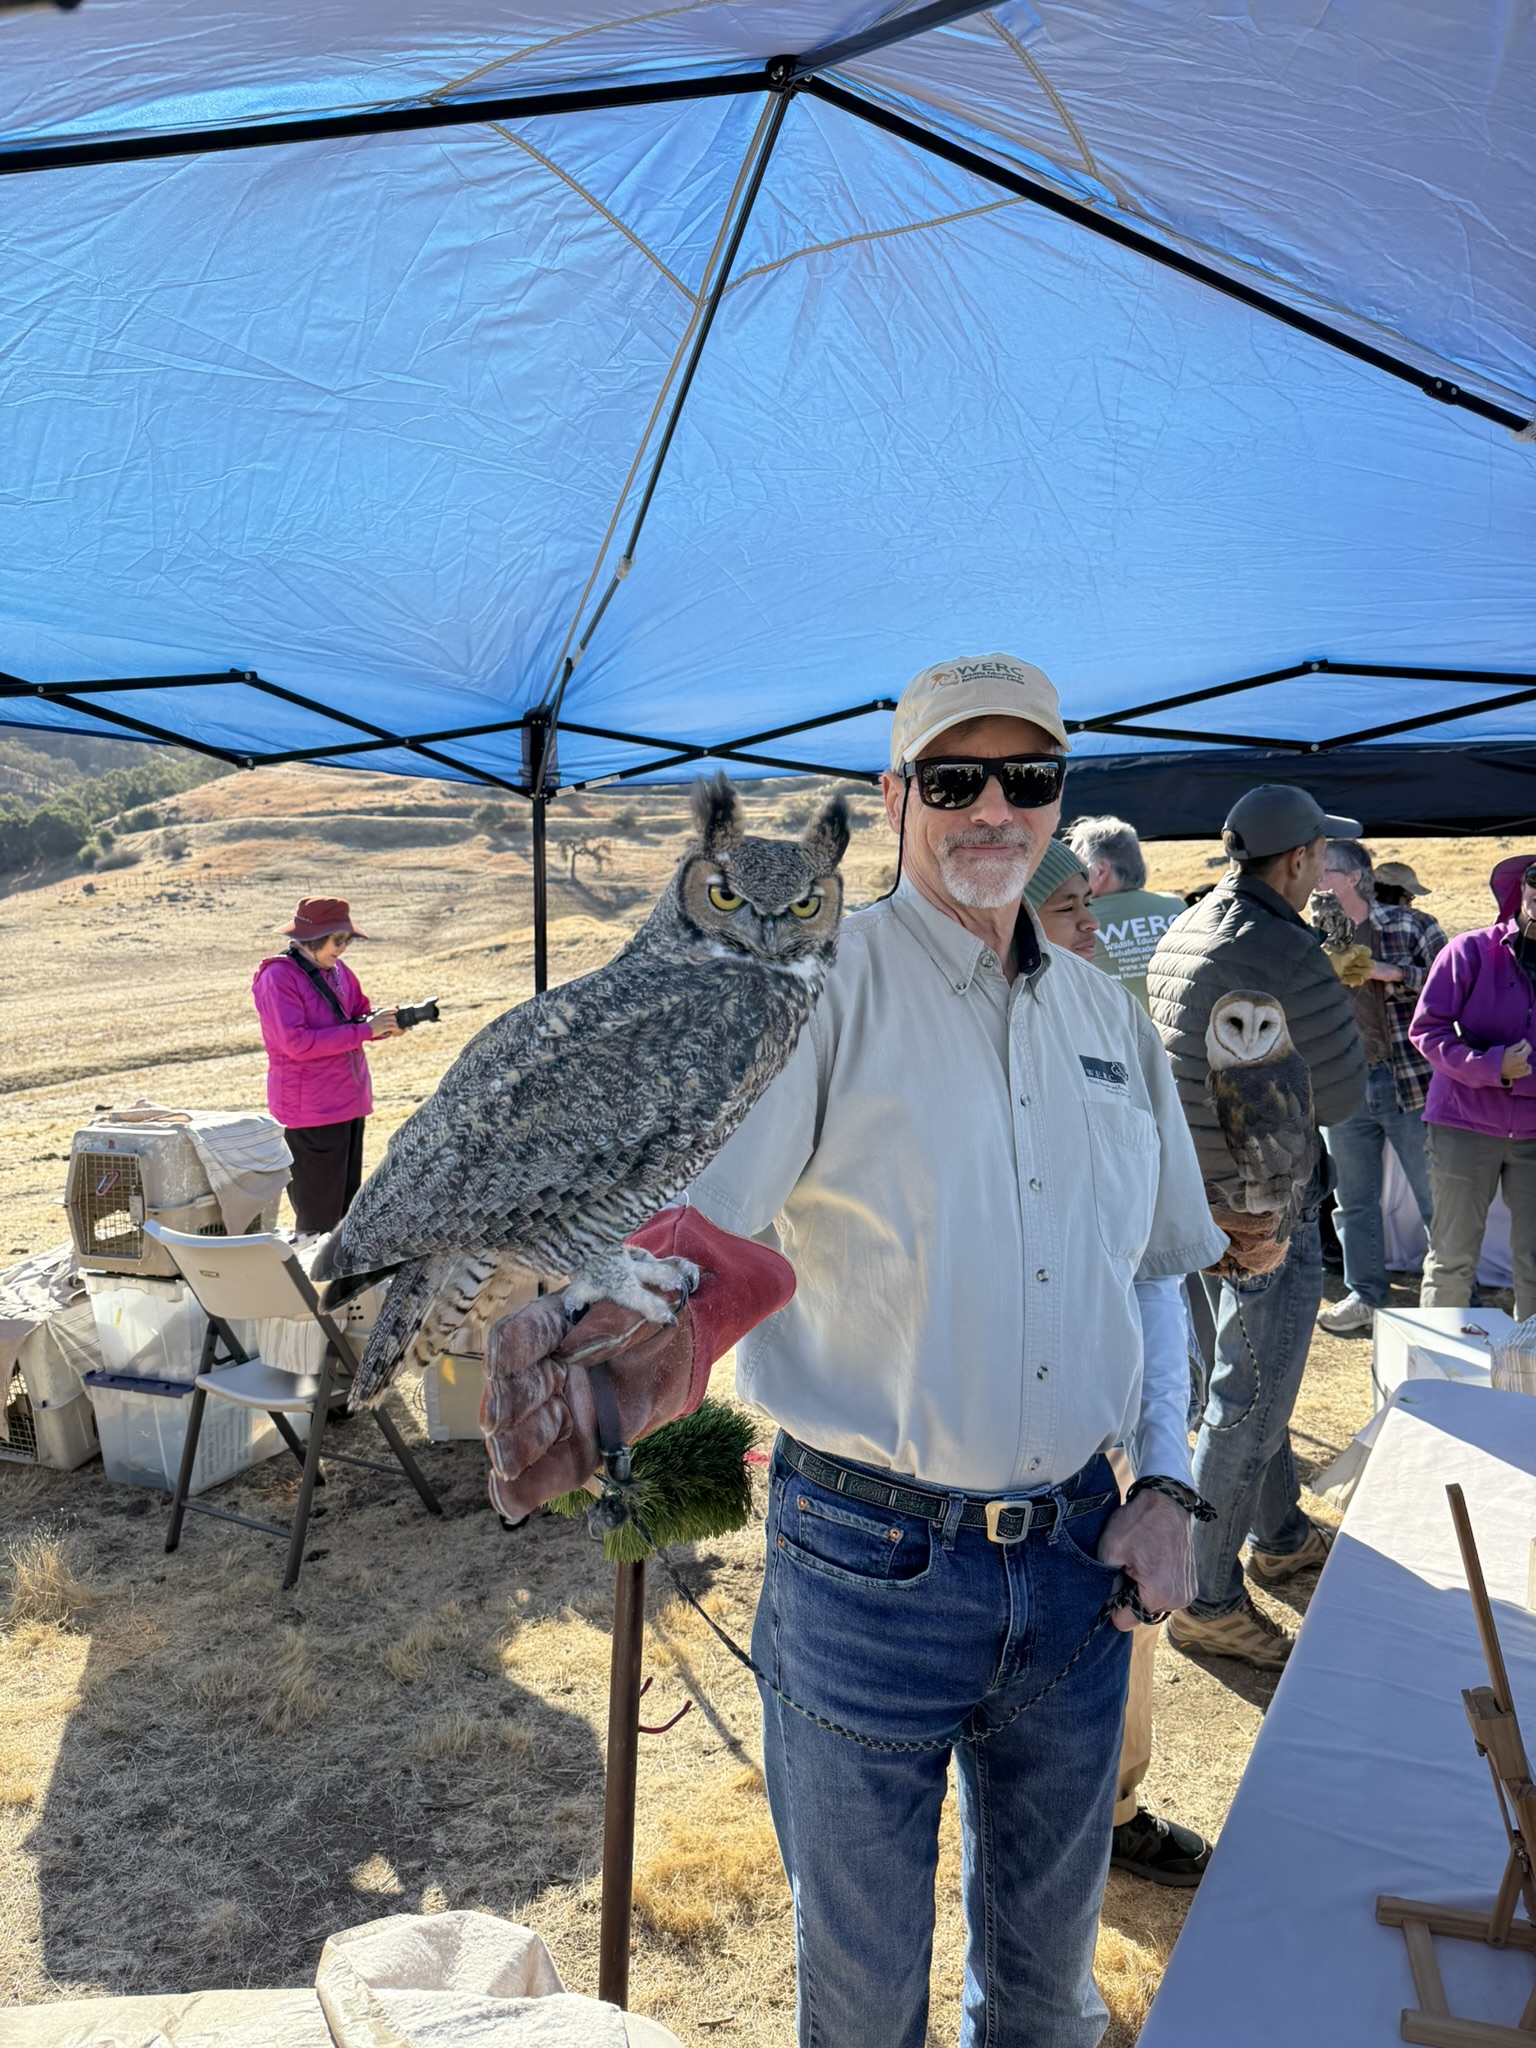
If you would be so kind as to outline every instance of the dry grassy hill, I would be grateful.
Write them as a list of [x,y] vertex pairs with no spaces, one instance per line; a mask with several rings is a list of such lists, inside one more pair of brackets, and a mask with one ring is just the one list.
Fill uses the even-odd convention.
[[[0,1467],[0,2003],[114,1991],[307,1982],[326,1931],[385,1911],[481,1904],[537,1925],[576,1988],[594,1988],[609,1573],[582,1527],[545,1518],[508,1537],[487,1509],[477,1444],[425,1452],[449,1515],[430,1525],[389,1482],[344,1469],[330,1487],[297,1596],[279,1594],[273,1543],[203,1522],[166,1558],[160,1502],[105,1483],[97,1466],[64,1476]],[[377,1047],[369,1162],[475,1029],[531,990],[531,879],[527,836],[485,830],[482,791],[297,767],[228,777],[157,805],[163,825],[120,842],[132,864],[54,877],[0,896],[0,936],[9,970],[0,991],[0,1256],[30,1253],[64,1235],[58,1202],[71,1133],[101,1104],[261,1105],[264,1069],[248,982],[301,894],[344,894],[373,940],[350,955],[376,1002],[440,997],[445,1022]],[[695,1621],[657,1597],[647,1652],[661,1719],[688,1695],[696,1709],[643,1750],[635,2001],[693,2044],[726,2041],[778,2048],[793,2037],[790,1916],[758,1778],[753,1685]],[[566,980],[607,958],[648,908],[682,848],[685,794],[623,790],[559,801],[553,812],[551,977]],[[1150,1804],[1209,1831],[1218,1829],[1273,1683],[1163,1653]],[[1107,1903],[1099,1972],[1117,2016],[1111,2043],[1130,2042],[1185,1901],[1117,1878]],[[1360,1348],[1320,1339],[1298,1417],[1298,1449],[1310,1474],[1356,1429],[1370,1403]],[[1508,843],[1419,841],[1377,848],[1414,861],[1448,930],[1485,921],[1487,870]],[[689,1567],[716,1614],[744,1636],[759,1581],[757,1530],[708,1547]],[[933,2044],[955,2040],[961,1975],[953,1809],[941,1861]],[[865,901],[889,879],[890,849],[872,794],[858,793],[849,901]],[[292,1504],[292,1467],[273,1462],[228,1489],[228,1505],[282,1518]],[[1185,890],[1218,872],[1207,847],[1152,847],[1152,885]],[[803,823],[815,794],[799,786],[747,795],[748,816],[764,831]]]

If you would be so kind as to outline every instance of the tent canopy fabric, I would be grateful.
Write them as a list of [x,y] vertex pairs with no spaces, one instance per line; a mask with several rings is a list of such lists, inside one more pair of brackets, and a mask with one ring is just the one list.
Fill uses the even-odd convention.
[[184,739],[241,761],[301,758],[531,786],[557,711],[551,782],[690,773],[709,749],[741,764],[871,773],[885,762],[891,698],[929,660],[1007,647],[1048,670],[1078,731],[1072,797],[1132,789],[1145,828],[1210,829],[1202,805],[1223,774],[1327,772],[1331,799],[1403,825],[1536,814],[1536,326],[1528,251],[1536,241],[1536,31],[1530,11],[1481,0],[1274,0],[1236,10],[1192,0],[1011,0],[987,10],[815,0],[683,0],[637,13],[608,0],[341,0],[274,11],[179,0],[90,0],[70,13],[0,14],[0,382],[8,431],[0,519],[0,723]]

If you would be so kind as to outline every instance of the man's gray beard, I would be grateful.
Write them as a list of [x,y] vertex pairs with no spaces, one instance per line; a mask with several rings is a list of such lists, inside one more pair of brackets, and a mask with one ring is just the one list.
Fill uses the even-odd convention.
[[964,907],[979,910],[1001,909],[1021,898],[1034,864],[1032,846],[1018,846],[1015,857],[1002,871],[973,869],[959,858],[955,849],[941,848],[939,862],[945,885],[953,899]]

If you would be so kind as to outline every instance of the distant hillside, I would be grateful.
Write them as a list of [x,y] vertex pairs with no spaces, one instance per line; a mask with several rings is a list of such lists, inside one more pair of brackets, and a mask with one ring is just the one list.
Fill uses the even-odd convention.
[[0,795],[38,802],[80,780],[139,765],[146,760],[172,757],[185,760],[199,758],[182,751],[130,740],[105,739],[11,727],[0,727]]
[[114,826],[126,816],[135,818],[140,828],[160,822],[151,809],[154,803],[231,772],[222,764],[180,748],[30,732],[24,739],[0,737],[0,874],[15,874],[68,860],[90,867],[110,853],[115,841]]

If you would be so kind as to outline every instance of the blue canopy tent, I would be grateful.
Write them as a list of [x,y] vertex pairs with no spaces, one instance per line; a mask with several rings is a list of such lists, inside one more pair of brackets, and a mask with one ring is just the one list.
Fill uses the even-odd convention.
[[754,769],[874,773],[904,678],[940,654],[1008,647],[1052,673],[1078,736],[1068,808],[1114,807],[1161,835],[1214,830],[1236,786],[1288,774],[1379,828],[1456,830],[1536,815],[1536,350],[1529,251],[1536,242],[1536,34],[1529,9],[1442,0],[1278,0],[1222,11],[1201,0],[876,6],[851,0],[681,0],[636,13],[605,0],[347,0],[278,12],[183,0],[88,0],[71,12],[0,13],[0,385],[7,421],[0,512],[0,723],[172,740],[242,763],[307,760],[492,782],[545,804],[559,787],[690,773],[709,755]]

